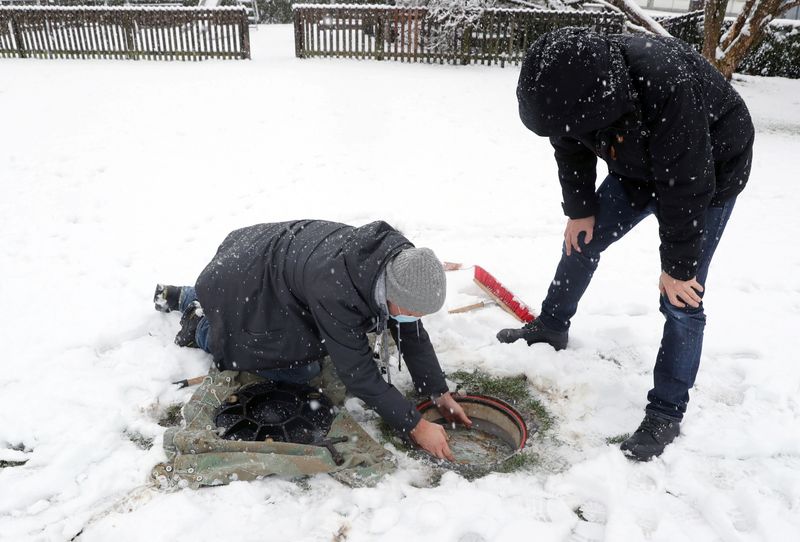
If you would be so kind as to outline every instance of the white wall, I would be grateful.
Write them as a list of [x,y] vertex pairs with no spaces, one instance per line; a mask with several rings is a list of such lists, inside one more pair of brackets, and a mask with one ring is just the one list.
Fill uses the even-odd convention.
[[[690,0],[635,0],[639,5],[645,8],[657,10],[681,12],[685,12],[689,10],[689,6]],[[727,14],[730,15],[738,15],[742,7],[745,3],[745,0],[729,0]],[[786,13],[782,18],[787,18],[798,19],[800,14],[800,8],[795,8]]]

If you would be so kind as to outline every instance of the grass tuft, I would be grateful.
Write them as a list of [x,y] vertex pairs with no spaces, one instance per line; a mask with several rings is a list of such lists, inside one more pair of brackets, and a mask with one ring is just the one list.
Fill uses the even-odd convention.
[[466,371],[457,371],[448,375],[451,380],[455,382],[468,393],[488,395],[504,400],[519,410],[526,420],[533,420],[538,424],[538,433],[547,433],[553,426],[553,419],[542,403],[531,395],[531,388],[527,379],[524,375],[505,377],[494,377],[482,371],[476,370],[470,373]]
[[157,422],[161,427],[171,427],[180,425],[182,418],[181,410],[183,405],[181,404],[173,404],[168,406],[160,417]]

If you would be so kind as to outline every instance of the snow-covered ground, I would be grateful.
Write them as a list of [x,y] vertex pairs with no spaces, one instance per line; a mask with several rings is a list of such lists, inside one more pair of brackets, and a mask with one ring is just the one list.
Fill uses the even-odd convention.
[[[109,61],[0,60],[0,327],[3,347],[0,380],[0,461],[28,460],[24,466],[0,469],[0,540],[67,541],[83,528],[79,541],[200,540],[384,540],[479,541],[483,540],[678,541],[796,540],[800,529],[800,367],[797,350],[800,298],[798,155],[800,151],[800,81],[746,77],[734,83],[751,107],[758,132],[752,181],[740,199],[712,267],[706,302],[709,318],[703,362],[681,437],[661,458],[645,465],[628,462],[606,439],[634,430],[640,420],[663,321],[657,309],[658,239],[652,217],[608,252],[573,324],[570,349],[557,353],[545,346],[498,345],[495,331],[516,324],[496,307],[464,315],[435,314],[427,322],[446,371],[479,368],[497,376],[524,373],[557,422],[548,437],[534,442],[545,461],[532,471],[490,476],[473,482],[448,473],[437,487],[426,487],[426,466],[400,455],[400,470],[373,489],[349,489],[322,475],[300,484],[278,478],[197,491],[162,492],[145,487],[151,466],[163,459],[158,414],[192,394],[169,383],[205,372],[210,357],[172,344],[179,316],[155,313],[150,300],[155,282],[192,283],[228,230],[252,223],[311,217],[359,224],[384,218],[447,260],[481,263],[526,302],[537,307],[555,270],[564,222],[551,148],[522,127],[515,108],[516,68],[430,66],[368,61],[294,59],[290,27],[262,27],[253,34],[253,62],[160,63]],[[449,308],[480,298],[467,272],[449,277]],[[156,439],[151,450],[140,449],[125,435],[136,433]]]

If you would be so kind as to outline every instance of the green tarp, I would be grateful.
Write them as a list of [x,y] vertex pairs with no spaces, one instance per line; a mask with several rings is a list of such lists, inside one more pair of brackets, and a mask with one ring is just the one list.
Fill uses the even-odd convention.
[[238,480],[252,480],[271,475],[298,477],[326,473],[350,486],[367,486],[376,484],[383,475],[395,469],[390,453],[364,431],[343,407],[345,393],[344,386],[335,374],[330,359],[325,359],[322,374],[311,382],[312,386],[320,388],[331,400],[338,411],[325,438],[335,440],[339,437],[346,437],[347,441],[332,445],[341,457],[338,465],[327,447],[271,441],[233,441],[220,438],[214,423],[214,412],[227,397],[243,386],[264,380],[252,374],[212,369],[182,411],[184,421],[181,427],[168,428],[163,437],[167,461],[156,466],[152,472],[153,479],[162,487],[200,487],[226,484]]

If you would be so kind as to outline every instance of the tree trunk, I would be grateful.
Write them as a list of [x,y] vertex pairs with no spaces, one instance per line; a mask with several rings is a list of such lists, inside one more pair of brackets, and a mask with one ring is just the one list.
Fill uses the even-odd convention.
[[720,65],[717,56],[717,52],[722,32],[722,25],[727,7],[728,0],[706,0],[704,10],[704,38],[702,52],[703,56],[713,65],[719,69]]

